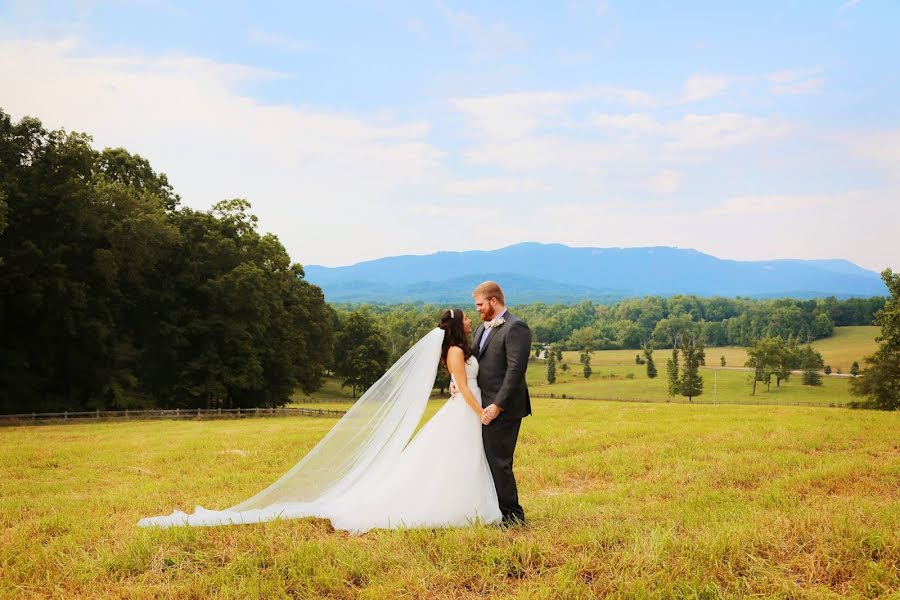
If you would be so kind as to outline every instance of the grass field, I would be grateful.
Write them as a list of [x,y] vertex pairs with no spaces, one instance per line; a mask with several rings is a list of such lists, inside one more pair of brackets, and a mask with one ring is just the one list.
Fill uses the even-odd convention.
[[[880,328],[875,326],[853,326],[849,327],[836,327],[832,337],[813,342],[813,347],[822,353],[825,363],[836,369],[841,368],[847,374],[853,361],[862,362],[863,357],[873,353],[877,348],[876,338],[880,333]],[[720,356],[725,355],[727,366],[742,367],[748,358],[744,347],[728,346],[706,348],[707,364],[719,366]],[[623,366],[634,365],[634,359],[639,350],[610,350],[593,352],[592,367]],[[669,353],[659,348],[654,355],[658,366],[664,365]],[[573,363],[578,363],[579,352],[566,352],[566,360]]]
[[681,404],[635,404],[535,399],[535,415],[524,422],[516,464],[521,496],[532,526],[508,531],[484,527],[460,530],[379,531],[355,538],[333,531],[326,521],[312,519],[220,528],[148,530],[135,527],[138,517],[194,507],[224,508],[250,496],[286,471],[334,424],[332,419],[293,417],[217,421],[137,422],[7,428],[0,430],[0,597],[244,598],[317,597],[357,598],[431,597],[634,598],[796,598],[899,597],[900,588],[900,414],[786,406],[693,406]]
[[[668,397],[665,364],[671,352],[661,349],[653,353],[659,376],[653,380],[646,378],[646,367],[634,364],[636,350],[594,351],[591,361],[593,374],[589,380],[584,379],[578,352],[564,352],[563,362],[569,363],[569,372],[564,372],[557,366],[557,380],[552,386],[546,382],[546,361],[531,359],[527,375],[530,388],[536,394],[588,398],[665,401]],[[848,381],[845,377],[823,377],[822,387],[803,386],[797,373],[779,387],[773,383],[770,391],[763,385],[757,385],[756,395],[751,395],[752,388],[749,372],[732,369],[745,365],[746,349],[738,347],[714,347],[707,349],[707,367],[700,369],[704,380],[704,392],[696,401],[728,403],[843,405],[858,399],[850,395]],[[836,327],[834,337],[813,343],[828,364],[847,373],[853,361],[872,353],[876,348],[875,338],[880,330],[876,327]],[[726,369],[718,369],[722,355],[726,358]]]

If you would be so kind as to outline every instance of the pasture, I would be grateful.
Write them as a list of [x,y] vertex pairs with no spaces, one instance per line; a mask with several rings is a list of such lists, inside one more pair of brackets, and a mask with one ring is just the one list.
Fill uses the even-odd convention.
[[[611,350],[593,352],[591,362],[593,373],[589,380],[585,380],[578,352],[565,351],[563,361],[568,363],[569,371],[564,371],[557,364],[557,381],[551,385],[546,381],[546,361],[531,358],[527,374],[527,381],[533,393],[542,396],[561,396],[591,399],[613,399],[664,402],[668,400],[665,364],[672,350],[658,349],[653,353],[659,376],[653,380],[647,379],[645,366],[634,364],[636,350]],[[823,376],[823,385],[819,387],[802,386],[800,373],[795,373],[778,388],[774,380],[769,391],[764,384],[758,384],[756,395],[751,395],[752,386],[749,372],[743,369],[747,351],[741,347],[707,347],[707,367],[700,368],[704,381],[704,393],[694,401],[701,403],[736,403],[841,406],[858,399],[850,395],[847,376]],[[854,360],[861,362],[863,357],[875,351],[879,327],[836,327],[834,336],[814,343],[814,347],[821,352],[826,363],[846,374]],[[342,388],[337,378],[327,378],[322,388],[312,394],[295,393],[293,405],[327,408],[348,408],[355,399],[349,388]],[[726,368],[720,368],[720,356],[726,357]],[[441,398],[440,392],[434,391],[433,398]],[[687,401],[684,397],[678,396],[674,401]]]
[[[595,351],[591,356],[592,376],[588,381],[584,378],[578,352],[563,352],[563,362],[568,364],[569,370],[565,371],[557,364],[556,381],[553,385],[546,383],[546,360],[531,359],[527,375],[529,386],[534,394],[584,398],[659,401],[667,401],[668,397],[665,364],[672,350],[658,349],[653,354],[658,372],[657,379],[647,379],[645,366],[635,364],[636,350]],[[746,349],[739,347],[711,347],[706,349],[707,366],[701,368],[701,375],[704,379],[704,392],[695,401],[705,403],[800,404],[807,405],[841,406],[858,399],[850,395],[848,377],[823,376],[823,385],[819,387],[801,385],[801,374],[795,373],[779,387],[773,379],[770,389],[759,383],[753,396],[751,374],[742,368],[747,358]],[[854,359],[862,363],[863,357],[875,351],[877,345],[874,339],[879,333],[879,327],[836,327],[834,337],[814,342],[813,346],[822,354],[826,364],[847,373]],[[720,356],[726,358],[726,367],[720,367]],[[684,397],[678,396],[675,401],[687,401]]]
[[311,519],[219,528],[148,530],[134,526],[139,517],[201,506],[221,509],[247,498],[285,472],[333,425],[334,419],[285,417],[219,421],[169,421],[11,427],[0,429],[0,597],[335,598],[431,597],[613,598],[712,598],[763,597],[804,598],[891,597],[900,593],[900,414],[786,406],[704,406],[534,399],[535,416],[524,421],[515,471],[531,526],[507,531],[483,526],[459,530],[376,531],[356,538],[333,530],[326,521]]

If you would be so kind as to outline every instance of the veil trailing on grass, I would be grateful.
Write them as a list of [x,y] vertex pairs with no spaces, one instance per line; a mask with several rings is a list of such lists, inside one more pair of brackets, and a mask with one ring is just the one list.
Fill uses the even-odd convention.
[[218,525],[262,522],[276,519],[309,516],[327,517],[349,500],[359,500],[353,495],[354,488],[367,489],[365,483],[382,479],[410,439],[424,412],[436,375],[445,330],[436,328],[422,338],[408,351],[374,384],[367,390],[319,443],[298,463],[274,483],[254,496],[226,510],[213,511],[197,506],[193,514],[176,511],[169,515],[141,519],[138,526]]

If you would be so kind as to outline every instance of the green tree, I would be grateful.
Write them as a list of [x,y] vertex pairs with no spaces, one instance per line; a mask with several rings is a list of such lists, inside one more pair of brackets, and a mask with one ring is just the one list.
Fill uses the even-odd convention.
[[830,375],[832,372],[832,367],[829,365],[825,365],[823,369],[823,370],[826,375]]
[[726,365],[726,359],[724,355],[721,355],[720,358],[720,366],[725,367]]
[[444,395],[449,387],[451,381],[449,372],[443,364],[440,364],[437,371],[433,387],[440,390],[440,394]]
[[551,384],[555,383],[556,379],[556,354],[552,350],[547,352],[547,370],[546,375],[548,383]]
[[784,343],[780,337],[767,337],[755,341],[747,351],[748,359],[744,365],[754,369],[752,380],[753,384],[752,395],[755,395],[757,382],[765,382],[770,390],[771,377],[780,367],[783,361]]
[[683,356],[683,368],[678,389],[681,395],[688,397],[689,402],[692,402],[692,398],[703,394],[703,379],[699,372],[699,368],[705,357],[705,349],[693,333],[685,332],[680,338],[679,343]]
[[850,390],[854,394],[867,400],[855,405],[883,410],[900,410],[900,273],[893,273],[891,269],[887,269],[880,273],[890,293],[890,298],[881,310],[876,313],[875,322],[881,329],[881,335],[875,340],[880,344],[875,353],[864,358],[864,362],[867,366],[859,375],[850,381]]
[[648,342],[643,348],[644,360],[646,367],[646,374],[649,379],[653,379],[657,377],[657,370],[653,358],[654,347]]
[[342,387],[351,387],[354,395],[368,388],[383,375],[389,365],[389,353],[384,335],[375,324],[374,318],[368,311],[356,310],[343,317],[340,328],[335,337],[334,352],[335,375],[342,379]]
[[679,360],[679,351],[677,345],[673,347],[671,358],[668,359],[666,364],[667,372],[668,394],[670,399],[680,393]]
[[589,379],[592,375],[591,360],[592,352],[589,350],[584,350],[581,355],[581,362],[583,365],[583,375],[585,379]]
[[224,201],[207,213],[179,207],[179,199],[163,174],[156,173],[145,159],[121,149],[94,151],[88,135],[45,130],[37,119],[24,118],[16,124],[0,110],[0,195],[5,201],[6,228],[0,235],[0,322],[0,412],[18,412],[135,407],[270,406],[286,403],[296,388],[316,389],[331,355],[331,316],[320,289],[305,281],[301,265],[293,264],[275,236],[258,234],[249,203],[243,200]]
[[802,385],[818,386],[822,385],[821,376],[818,371],[823,368],[824,362],[820,353],[814,349],[811,345],[807,344],[800,351],[800,368],[803,370]]
[[801,359],[797,343],[795,338],[791,338],[788,342],[782,342],[780,348],[780,353],[773,373],[776,378],[776,386],[779,387],[782,381],[787,381],[790,377],[792,370],[799,368]]
[[859,375],[860,371],[860,367],[858,362],[854,361],[851,366],[850,373],[853,377],[857,377]]

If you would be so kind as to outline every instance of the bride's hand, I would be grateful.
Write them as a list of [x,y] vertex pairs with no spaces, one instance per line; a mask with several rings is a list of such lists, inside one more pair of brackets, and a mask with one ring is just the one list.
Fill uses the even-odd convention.
[[459,388],[456,384],[455,382],[451,382],[449,388],[449,390],[451,394],[451,396],[455,396],[459,394],[460,392]]

